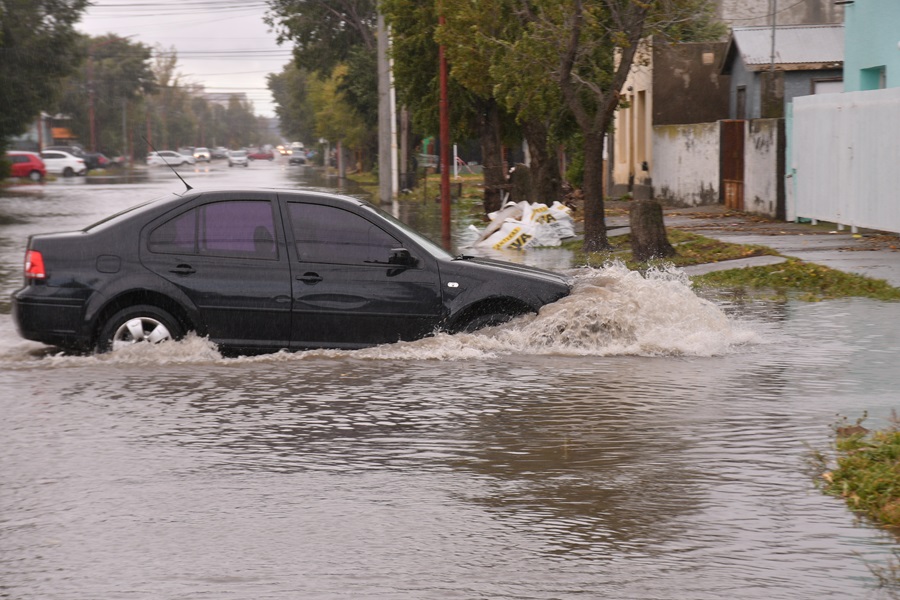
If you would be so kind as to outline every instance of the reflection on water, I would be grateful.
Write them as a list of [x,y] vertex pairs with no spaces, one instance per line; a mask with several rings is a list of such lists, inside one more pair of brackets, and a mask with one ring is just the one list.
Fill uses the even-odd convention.
[[[473,359],[415,358],[413,343],[365,351],[223,359],[199,338],[146,357],[55,357],[12,359],[10,348],[3,353],[3,469],[0,473],[0,579],[11,597],[111,598],[121,589],[159,599],[199,595],[249,597],[560,598],[597,593],[616,598],[743,598],[880,597],[865,561],[884,560],[891,540],[856,522],[840,502],[816,491],[804,459],[809,447],[826,448],[834,415],[870,413],[879,424],[895,405],[896,374],[876,363],[900,351],[896,306],[865,301],[742,306],[734,331],[753,331],[753,340],[710,357],[674,353],[654,357],[526,351],[483,353]],[[468,336],[466,346],[491,345],[504,334],[501,329]]]

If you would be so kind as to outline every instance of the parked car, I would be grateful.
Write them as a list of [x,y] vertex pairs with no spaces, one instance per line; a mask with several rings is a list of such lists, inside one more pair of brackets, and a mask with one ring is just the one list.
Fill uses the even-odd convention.
[[230,168],[236,165],[241,166],[247,167],[249,163],[248,156],[247,152],[243,150],[233,150],[228,153],[228,164]]
[[5,158],[11,165],[10,176],[20,178],[28,178],[36,182],[44,179],[47,172],[45,163],[37,153],[22,151],[10,151],[6,153]]
[[222,159],[227,158],[228,153],[228,149],[224,147],[220,146],[218,147],[214,147],[211,151],[211,158],[216,159]]
[[203,161],[207,162],[211,162],[211,154],[208,148],[204,147],[196,147],[193,152],[193,156],[197,162]]
[[501,323],[521,314],[533,312],[570,293],[570,280],[558,274],[517,264],[451,254],[398,220],[363,200],[314,191],[229,189],[221,191],[194,191],[141,204],[76,232],[29,236],[27,245],[23,287],[12,295],[12,315],[22,337],[74,351],[110,350],[124,344],[178,339],[192,330],[230,352],[262,352],[323,347],[350,349],[424,337],[439,329],[457,333]]
[[192,155],[188,155],[173,151],[163,150],[148,153],[147,162],[148,166],[163,166],[167,165],[174,166],[182,166],[186,164],[193,165],[197,162]]
[[88,171],[84,159],[74,156],[68,152],[57,150],[43,150],[40,155],[46,167],[47,172],[65,177],[71,177],[77,175],[83,175]]
[[274,155],[271,151],[265,150],[259,150],[248,153],[248,159],[253,160],[267,160],[271,161],[274,160]]
[[85,166],[88,170],[92,170],[106,167],[109,161],[107,157],[101,153],[86,151],[82,147],[75,145],[57,145],[45,147],[43,151],[59,151],[66,152],[84,160]]

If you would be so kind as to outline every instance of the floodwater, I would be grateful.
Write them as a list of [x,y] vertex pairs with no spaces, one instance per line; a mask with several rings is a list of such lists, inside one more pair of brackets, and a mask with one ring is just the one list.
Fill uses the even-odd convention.
[[[145,184],[111,185],[64,181],[0,194],[0,487],[0,598],[31,599],[448,599],[712,599],[891,598],[873,573],[889,561],[897,540],[852,516],[841,501],[819,493],[808,459],[812,450],[828,450],[835,420],[869,415],[869,426],[883,425],[897,406],[900,306],[861,300],[810,303],[698,298],[677,271],[640,277],[616,266],[579,272],[574,294],[535,316],[474,334],[438,337],[354,352],[314,352],[225,359],[203,339],[87,357],[65,356],[17,337],[9,317],[8,294],[19,285],[25,238],[29,233],[75,228],[139,201],[181,189],[160,172]],[[306,171],[274,162],[234,172],[218,165],[185,173],[191,185],[303,185]]]

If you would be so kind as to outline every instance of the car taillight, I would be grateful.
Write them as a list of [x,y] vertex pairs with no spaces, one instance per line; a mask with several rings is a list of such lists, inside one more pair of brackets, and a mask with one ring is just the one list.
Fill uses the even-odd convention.
[[32,250],[28,250],[26,254],[25,263],[25,269],[24,274],[27,279],[42,279],[46,278],[46,273],[43,258],[39,251]]

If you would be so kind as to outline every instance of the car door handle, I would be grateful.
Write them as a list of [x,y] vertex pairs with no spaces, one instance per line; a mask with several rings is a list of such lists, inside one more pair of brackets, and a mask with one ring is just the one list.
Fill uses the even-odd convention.
[[175,274],[182,275],[188,275],[192,274],[196,272],[190,265],[184,264],[178,264],[175,268],[170,270],[170,272]]
[[324,279],[316,273],[308,272],[299,277],[298,275],[297,280],[298,280],[308,284],[314,284],[319,282]]

